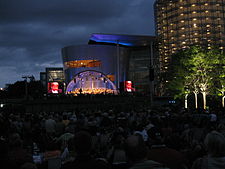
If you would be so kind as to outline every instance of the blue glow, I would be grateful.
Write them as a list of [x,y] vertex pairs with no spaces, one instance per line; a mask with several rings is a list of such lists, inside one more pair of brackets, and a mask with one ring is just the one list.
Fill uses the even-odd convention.
[[90,39],[96,42],[101,42],[108,43],[112,43],[117,44],[117,43],[121,45],[128,46],[134,46],[134,44],[130,43],[121,42],[118,40],[99,40],[92,38]]
[[111,34],[103,34],[96,33],[92,34],[89,40],[96,41],[94,42],[110,43],[122,45],[127,46],[145,46],[149,45],[153,42],[155,41],[155,37],[153,36],[135,35],[129,35]]

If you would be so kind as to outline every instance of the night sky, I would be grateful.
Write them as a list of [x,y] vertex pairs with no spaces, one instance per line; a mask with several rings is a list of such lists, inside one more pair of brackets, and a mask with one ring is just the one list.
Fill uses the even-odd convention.
[[37,80],[39,80],[39,73],[45,70],[46,67],[62,67],[61,47],[72,45],[87,44],[88,40],[92,33],[122,34],[141,35],[155,35],[154,26],[154,19],[153,4],[155,0],[0,0],[0,79],[0,87],[4,87],[6,83],[13,83],[19,80],[23,80],[22,75],[34,75]]

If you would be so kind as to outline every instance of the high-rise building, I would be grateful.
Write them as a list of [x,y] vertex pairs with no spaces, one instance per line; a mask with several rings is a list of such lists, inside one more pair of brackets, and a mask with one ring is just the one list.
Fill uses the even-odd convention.
[[160,68],[161,72],[166,72],[169,66],[171,59],[171,55],[179,50],[187,48],[192,45],[202,45],[210,49],[215,46],[222,50],[225,48],[225,0],[156,0],[154,7],[155,13],[156,31],[157,37],[158,35],[160,62]]

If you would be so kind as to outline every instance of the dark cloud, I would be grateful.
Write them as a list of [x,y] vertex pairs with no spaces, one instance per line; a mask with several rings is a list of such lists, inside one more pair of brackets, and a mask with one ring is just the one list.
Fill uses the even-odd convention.
[[67,24],[76,23],[76,22],[85,24],[92,23],[106,19],[110,17],[118,17],[122,15],[127,9],[127,4],[131,1],[127,0],[120,1],[110,0],[97,0],[93,1],[87,0],[65,0],[67,1],[59,0],[37,0],[39,1],[33,0],[20,0],[16,3],[15,0],[2,0],[0,9],[3,13],[1,22],[30,22],[30,21],[50,23],[57,24]]
[[0,87],[3,87],[5,83],[12,83],[18,80],[22,80],[21,76],[25,74],[34,74],[38,80],[39,78],[39,72],[44,71],[45,67],[54,66],[62,66],[61,52],[61,48],[68,45],[87,44],[89,36],[93,33],[140,34],[149,35],[154,35],[154,31],[153,6],[154,0],[64,0],[0,0],[0,60]]

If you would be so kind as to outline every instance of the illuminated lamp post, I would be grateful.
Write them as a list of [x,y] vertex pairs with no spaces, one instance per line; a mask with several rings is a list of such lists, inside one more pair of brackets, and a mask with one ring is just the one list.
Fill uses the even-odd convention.
[[117,90],[121,89],[120,88],[120,51],[119,44],[119,40],[117,40],[117,45],[116,43],[117,49],[117,60],[116,58],[117,64],[116,63],[117,66]]
[[153,102],[153,96],[154,88],[153,90],[154,86],[154,72],[153,57],[153,45],[151,41],[150,48],[150,62],[149,73],[150,87],[150,107],[152,106]]

